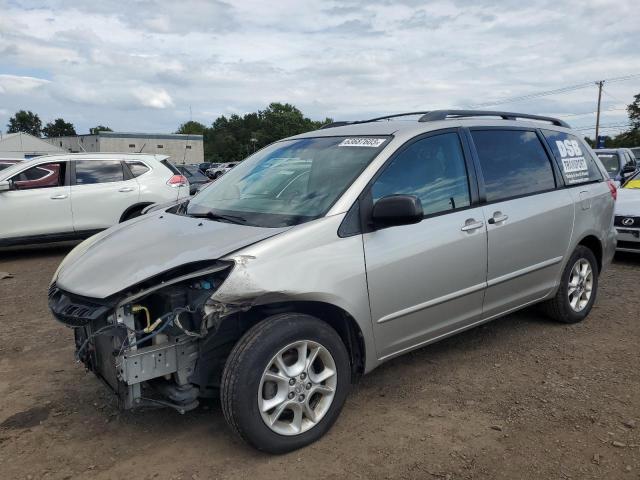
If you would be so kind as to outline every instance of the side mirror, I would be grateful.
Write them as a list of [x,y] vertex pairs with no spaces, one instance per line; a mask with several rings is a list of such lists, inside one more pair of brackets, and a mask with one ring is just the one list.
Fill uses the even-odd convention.
[[622,170],[622,174],[625,175],[629,175],[635,172],[636,171],[636,167],[634,165],[630,164],[626,164],[623,168]]
[[423,219],[423,210],[420,199],[416,196],[412,195],[391,195],[380,199],[373,205],[372,219],[376,228],[381,228],[418,223]]
[[11,182],[6,180],[7,181],[0,181],[0,192],[8,191],[12,189],[12,185]]

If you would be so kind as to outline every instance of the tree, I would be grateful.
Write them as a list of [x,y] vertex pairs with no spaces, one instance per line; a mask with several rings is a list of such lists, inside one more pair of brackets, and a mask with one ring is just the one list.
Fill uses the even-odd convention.
[[45,127],[42,130],[44,135],[49,138],[53,137],[66,136],[75,136],[76,132],[74,127],[72,123],[66,122],[61,118],[57,118],[52,122],[47,123]]
[[640,92],[634,96],[634,101],[627,106],[627,110],[630,121],[634,130],[640,130]]
[[89,131],[91,135],[96,135],[101,131],[105,131],[110,132],[114,131],[110,128],[102,125],[98,125],[98,126],[92,128],[91,127]]
[[176,133],[179,134],[192,134],[203,135],[207,127],[199,122],[190,120],[180,125]]
[[19,110],[13,117],[11,117],[7,126],[7,133],[13,133],[24,132],[35,136],[40,137],[42,130],[42,123],[38,115],[30,111]]
[[279,139],[317,129],[333,120],[314,121],[304,116],[301,111],[291,104],[271,103],[266,109],[253,113],[249,113],[242,116],[235,114],[228,117],[220,116],[213,123],[211,127],[204,130],[204,143],[205,157],[208,161],[219,162],[225,162],[241,160],[257,150]]
[[[607,148],[614,148],[635,147],[640,146],[640,92],[634,96],[634,101],[626,107],[631,127],[630,129],[619,134],[613,137],[605,136],[604,145]],[[595,142],[591,139],[587,139],[588,143],[593,146]]]

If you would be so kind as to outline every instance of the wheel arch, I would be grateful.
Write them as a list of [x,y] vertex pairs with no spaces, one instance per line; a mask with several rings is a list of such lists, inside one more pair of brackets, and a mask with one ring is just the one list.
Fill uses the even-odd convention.
[[[355,383],[364,373],[367,354],[363,332],[354,317],[343,309],[330,303],[318,301],[284,301],[280,302],[256,305],[249,310],[241,314],[242,319],[240,337],[252,326],[273,315],[284,313],[296,313],[307,314],[327,323],[339,334],[348,351],[352,369],[352,378]],[[233,318],[226,317],[225,321],[233,320]]]
[[603,261],[603,246],[601,241],[594,235],[587,235],[579,241],[577,245],[580,246],[580,245],[590,249],[593,253],[596,258],[598,270],[598,275],[602,271]]
[[129,214],[136,210],[141,210],[146,207],[153,205],[154,202],[139,202],[130,206],[124,211],[120,217],[119,222],[120,223],[121,223],[126,220]]

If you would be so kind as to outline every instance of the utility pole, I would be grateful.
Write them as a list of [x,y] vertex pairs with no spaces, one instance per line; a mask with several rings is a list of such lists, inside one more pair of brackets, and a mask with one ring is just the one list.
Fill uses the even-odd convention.
[[604,81],[605,80],[601,80],[601,81],[595,83],[598,85],[598,91],[597,114],[596,123],[595,138],[595,146],[598,147],[599,131],[600,118],[601,102],[601,98]]

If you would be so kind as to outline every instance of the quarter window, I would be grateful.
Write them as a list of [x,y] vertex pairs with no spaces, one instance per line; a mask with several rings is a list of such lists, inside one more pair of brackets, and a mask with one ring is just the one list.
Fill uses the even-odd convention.
[[555,188],[555,180],[551,164],[541,143],[536,133],[532,131],[516,130],[472,130],[471,134],[478,154],[484,180],[486,197],[489,202],[502,200],[524,195],[547,191]]
[[124,180],[123,168],[121,162],[116,160],[90,160],[88,161],[78,160],[75,165],[76,173],[76,184],[81,185],[116,182]]
[[130,170],[133,176],[134,177],[138,177],[143,174],[149,171],[149,167],[147,167],[144,163],[136,161],[128,161],[126,163]]
[[[568,186],[589,182],[602,180],[602,175],[591,153],[590,149],[580,140],[576,136],[563,132],[547,130],[542,130],[542,133],[550,147],[566,184]],[[620,167],[616,166],[616,173]],[[616,157],[616,165],[618,161]]]
[[425,138],[412,143],[391,162],[372,186],[372,195],[374,202],[385,196],[401,194],[414,195],[420,198],[425,216],[470,206],[470,197],[467,173],[463,154],[459,138],[456,133],[448,133]]

